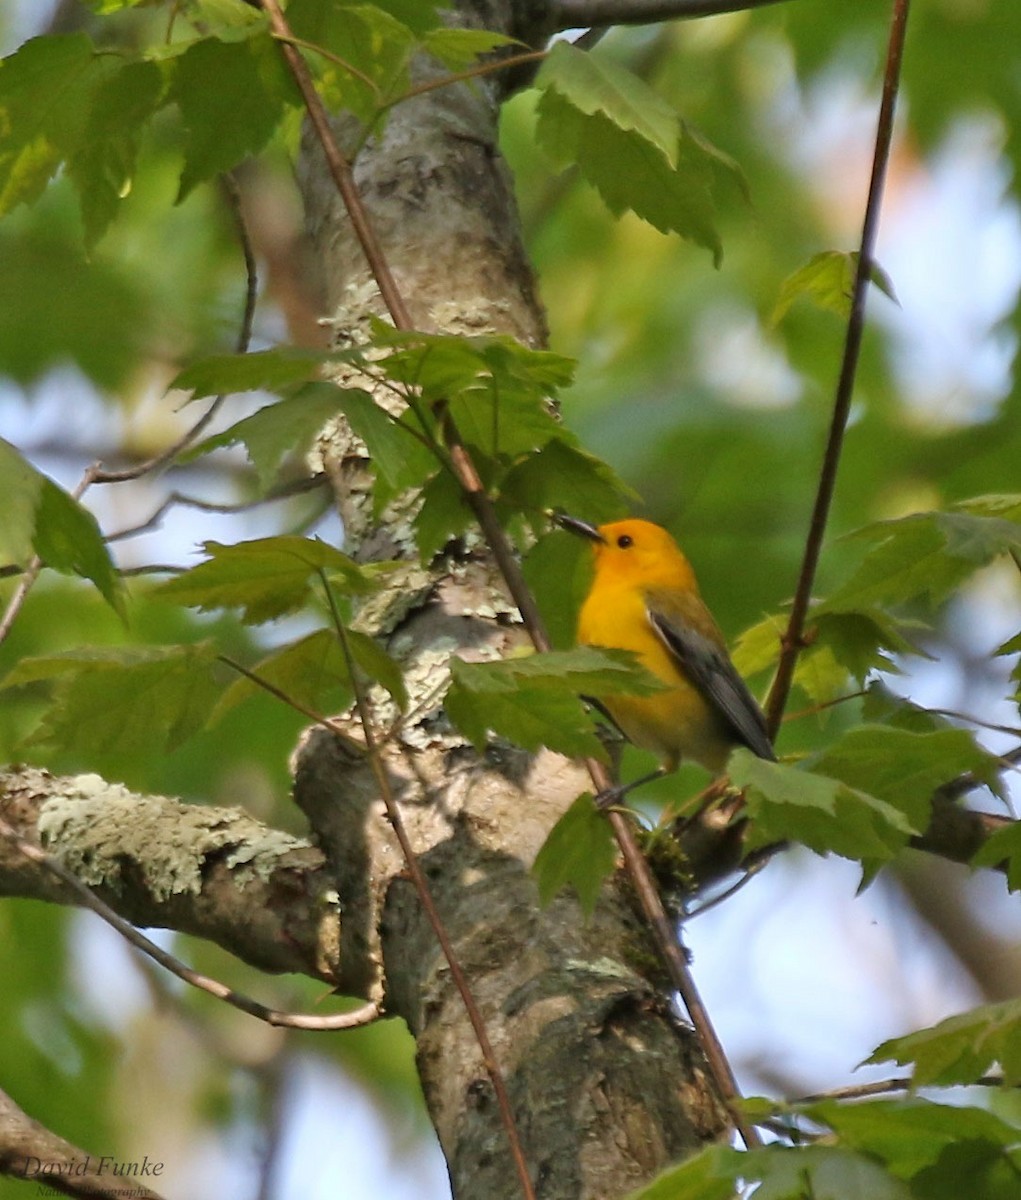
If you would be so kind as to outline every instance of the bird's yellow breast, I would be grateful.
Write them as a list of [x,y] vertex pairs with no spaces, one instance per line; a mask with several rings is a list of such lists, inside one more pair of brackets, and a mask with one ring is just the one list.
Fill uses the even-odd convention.
[[722,770],[733,741],[721,720],[700,692],[691,684],[649,622],[644,593],[628,579],[597,578],[597,586],[591,590],[578,615],[578,641],[585,644],[632,651],[649,671],[670,686],[668,690],[648,696],[617,695],[600,698],[624,734],[634,743],[657,754],[669,770],[674,770],[681,758],[693,758],[715,773]]

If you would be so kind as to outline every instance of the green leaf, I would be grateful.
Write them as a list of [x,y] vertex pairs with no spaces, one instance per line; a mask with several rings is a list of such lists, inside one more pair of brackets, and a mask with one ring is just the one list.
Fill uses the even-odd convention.
[[541,449],[529,455],[506,474],[500,485],[501,498],[523,510],[559,509],[572,514],[585,514],[585,518],[599,522],[617,517],[638,502],[638,495],[615,474],[609,466],[571,443],[565,431],[558,431]]
[[884,801],[833,779],[782,764],[765,761],[740,748],[731,755],[728,766],[733,785],[746,790],[747,809],[754,822],[751,840],[755,847],[789,839],[798,841],[821,855],[831,851],[849,859],[877,863],[888,861],[903,847],[913,829],[902,813]]
[[961,729],[946,729],[930,732],[916,732],[865,724],[850,731],[812,760],[810,766],[815,773],[843,782],[851,788],[878,798],[902,812],[915,833],[923,833],[929,822],[933,795],[940,786],[966,773],[971,773],[993,785],[998,781],[999,760],[978,745],[971,734]]
[[328,420],[340,411],[340,389],[328,383],[308,383],[293,395],[268,405],[194,447],[186,457],[190,459],[227,445],[243,442],[263,489],[271,484],[285,458],[292,454],[305,455]]
[[721,1146],[710,1147],[681,1165],[668,1170],[647,1186],[631,1194],[628,1200],[732,1200],[740,1183],[759,1185],[754,1192],[755,1200],[868,1200],[912,1200],[909,1189],[874,1160],[843,1148],[824,1146],[789,1147],[774,1145],[743,1153]]
[[525,44],[514,38],[486,30],[438,27],[429,31],[422,40],[423,47],[451,71],[455,72],[473,65],[478,58],[498,48],[513,45],[525,50]]
[[17,303],[0,304],[0,371],[22,384],[31,384],[53,368],[72,362],[98,387],[111,391],[120,387],[143,358],[152,320],[152,303],[133,275],[101,260],[84,262],[79,246],[53,235],[32,232],[13,238],[0,233],[0,295],[17,298]]
[[762,1180],[755,1194],[756,1200],[805,1200],[806,1195],[815,1200],[912,1200],[912,1193],[905,1183],[892,1175],[880,1164],[863,1155],[837,1147],[823,1146],[789,1147],[774,1146],[750,1152],[747,1178]]
[[4,513],[0,526],[0,560],[26,566],[34,552],[48,568],[89,579],[115,611],[123,616],[123,589],[95,518],[72,497],[27,462],[13,446],[0,438],[0,512]]
[[971,859],[971,865],[998,868],[1003,863],[1006,867],[1008,889],[1012,891],[1021,891],[1021,823],[1013,821],[990,835]]
[[152,593],[156,597],[203,610],[237,607],[243,610],[242,619],[247,623],[262,623],[299,610],[307,603],[320,572],[325,570],[345,594],[364,594],[375,589],[372,573],[358,566],[352,559],[317,539],[308,539],[296,536],[279,536],[226,545],[210,541],[203,544],[208,560],[159,586]]
[[484,663],[468,663],[455,657],[451,664],[452,681],[444,704],[449,717],[480,751],[485,746],[489,729],[530,751],[544,746],[571,756],[593,755],[605,759],[605,754],[579,692],[600,695],[619,693],[650,694],[663,686],[649,674],[636,666],[633,656],[623,652],[580,647],[569,651],[558,651]]
[[436,468],[437,460],[429,448],[412,435],[410,430],[418,421],[410,412],[400,420],[395,420],[365,392],[355,389],[345,389],[338,394],[338,405],[347,417],[352,429],[365,444],[377,478],[385,486],[378,488],[375,499],[378,511],[389,498],[405,489],[422,484]]
[[892,1060],[901,1065],[913,1064],[913,1086],[918,1087],[933,1085],[945,1086],[974,1083],[998,1063],[1007,1085],[1016,1086],[1021,1080],[1021,1000],[1014,999],[983,1006],[947,1019],[932,1027],[886,1041],[879,1046],[866,1062],[879,1063]]
[[716,225],[715,191],[725,182],[744,190],[744,181],[735,163],[685,124],[642,82],[617,66],[559,41],[554,45],[536,80],[544,89],[538,103],[536,138],[560,165],[577,167],[616,216],[629,209],[663,232],[674,232],[710,250],[717,266],[723,253]]
[[1021,553],[1021,496],[984,496],[955,505],[949,512],[928,512],[866,526],[849,537],[868,543],[867,554],[850,580],[828,599],[826,609],[862,609],[924,599],[935,605],[952,593],[964,579],[1002,554]]
[[378,347],[392,347],[391,352],[373,361],[390,379],[419,389],[426,404],[451,399],[466,392],[474,396],[482,390],[491,392],[497,400],[503,393],[509,397],[543,399],[572,381],[576,361],[548,351],[532,350],[507,335],[464,336],[397,331],[382,322],[375,322],[373,344]]
[[179,106],[186,137],[178,203],[198,184],[226,171],[265,146],[283,116],[286,105],[298,102],[298,96],[274,40],[262,30],[243,40],[223,41],[208,37],[194,43],[173,62],[174,71],[171,95]]
[[[252,668],[255,675],[278,688],[294,701],[320,713],[346,709],[354,696],[345,658],[335,633],[322,629],[272,652]],[[239,703],[262,691],[259,685],[242,675],[230,685],[219,700],[211,720],[215,723]]]
[[[817,254],[784,281],[770,319],[772,325],[778,325],[793,303],[803,296],[811,300],[821,309],[832,312],[845,320],[850,314],[854,282],[858,270],[859,252],[843,252],[831,250]],[[870,271],[870,279],[893,303],[898,303],[889,276],[874,262]]]
[[654,91],[637,76],[611,59],[583,51],[564,41],[558,41],[552,46],[537,75],[536,86],[554,92],[579,114],[588,117],[602,115],[618,130],[636,134],[651,147],[657,149],[667,165],[675,167],[680,123],[676,112]]
[[153,62],[128,62],[95,88],[90,102],[84,134],[80,145],[69,158],[68,171],[77,191],[82,210],[86,247],[94,246],[117,214],[124,198],[132,188],[141,132],[161,101],[164,88],[164,75]]
[[646,1186],[628,1195],[627,1200],[734,1200],[736,1181],[742,1175],[741,1166],[746,1156],[729,1147],[716,1145],[708,1147],[676,1167],[669,1168]]
[[873,669],[889,673],[898,673],[899,669],[889,655],[925,655],[922,651],[904,636],[901,631],[903,624],[895,621],[889,614],[878,608],[858,609],[839,611],[824,604],[821,611],[813,612],[812,621],[816,631],[816,645],[823,645],[830,650],[836,662],[861,684]]
[[374,638],[355,630],[346,630],[346,636],[352,657],[359,668],[369,679],[383,687],[390,695],[399,709],[403,712],[407,709],[408,697],[402,671],[396,662]]
[[783,632],[787,623],[778,615],[771,615],[746,630],[737,638],[732,651],[732,659],[740,674],[745,677],[753,676],[775,665],[779,657]]
[[609,821],[596,807],[590,792],[579,796],[553,827],[539,851],[532,868],[532,874],[538,886],[540,903],[545,908],[563,887],[571,885],[587,918],[593,912],[604,880],[614,871],[618,849]]
[[374,120],[382,104],[395,99],[407,90],[410,83],[408,67],[418,41],[410,25],[415,23],[415,15],[408,24],[399,15],[386,11],[387,5],[342,4],[320,0],[292,0],[287,13],[289,24],[296,35],[323,48],[347,65],[313,55],[310,60],[318,73],[318,83],[328,108],[349,110],[366,126]]
[[41,193],[62,160],[76,151],[82,142],[92,90],[117,70],[117,59],[111,55],[97,55],[88,36],[79,33],[32,38],[0,63],[0,214],[8,212],[21,202],[32,203]]
[[193,363],[180,372],[171,383],[168,390],[193,391],[192,399],[258,390],[276,392],[312,379],[325,361],[333,357],[314,351],[290,347],[282,347],[269,350],[242,354],[214,355]]
[[1021,1175],[1021,1152],[1016,1147],[1009,1151],[984,1139],[962,1138],[944,1147],[937,1161],[920,1172],[912,1181],[912,1194],[928,1200],[959,1200],[962,1196],[979,1197],[983,1200],[1015,1200]]
[[474,515],[465,498],[463,489],[449,470],[441,469],[423,487],[421,495],[421,507],[415,519],[416,543],[421,559],[425,562],[431,561],[434,556],[451,538],[459,536],[474,525]]
[[523,563],[524,577],[542,613],[552,643],[557,649],[574,645],[578,610],[592,580],[592,550],[577,536],[558,529],[542,536],[529,551]]
[[[295,703],[319,713],[347,709],[354,697],[354,687],[342,644],[333,630],[322,629],[284,646],[262,659],[251,671],[262,680],[276,687]],[[369,680],[383,686],[402,710],[407,706],[407,696],[401,669],[375,640],[357,631],[347,630],[346,637],[355,663]],[[241,675],[224,693],[212,717],[216,722],[240,702],[264,690],[252,679]]]
[[54,700],[40,728],[30,737],[30,742],[59,745],[61,749],[89,756],[102,753],[170,752],[205,725],[222,687],[215,674],[215,651],[208,645],[157,648],[107,647],[78,650],[64,654],[24,660],[2,681],[5,688],[50,678],[60,678]]
[[1019,1130],[987,1110],[956,1105],[941,1105],[928,1100],[913,1097],[894,1100],[877,1100],[853,1104],[829,1100],[797,1107],[796,1111],[813,1121],[828,1126],[838,1135],[843,1146],[880,1158],[893,1173],[908,1179],[938,1162],[946,1149],[961,1141],[984,1142],[994,1151],[1016,1145],[1021,1137]]

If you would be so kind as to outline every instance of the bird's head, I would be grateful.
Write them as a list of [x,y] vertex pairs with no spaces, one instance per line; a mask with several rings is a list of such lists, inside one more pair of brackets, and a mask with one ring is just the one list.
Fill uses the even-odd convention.
[[646,586],[678,587],[684,590],[694,589],[697,585],[690,565],[669,531],[651,522],[633,518],[605,524],[597,527],[573,517],[558,515],[555,520],[565,529],[592,542],[597,579]]

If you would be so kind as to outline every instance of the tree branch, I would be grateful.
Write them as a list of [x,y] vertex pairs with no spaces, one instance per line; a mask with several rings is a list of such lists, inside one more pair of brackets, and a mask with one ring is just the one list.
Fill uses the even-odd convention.
[[777,0],[555,0],[551,7],[553,28],[557,30],[598,26],[647,24],[676,19],[688,19],[752,9],[779,2]]
[[[39,769],[22,767],[0,773],[0,814],[19,837],[44,847],[122,917],[136,926],[169,928],[213,941],[244,961],[270,973],[297,972],[330,982],[345,991],[355,982],[342,970],[335,880],[320,851],[304,841],[255,821],[240,809],[207,808],[164,797],[138,795],[93,775],[59,778]],[[0,839],[0,894],[79,905],[79,895],[44,866],[30,861],[9,839]]]
[[[122,1200],[128,1192],[139,1200],[161,1200],[160,1196],[139,1182],[137,1172],[143,1168],[139,1163],[116,1163],[120,1167],[136,1167],[135,1175],[114,1174],[114,1164],[108,1156],[93,1155],[66,1141],[29,1116],[4,1092],[0,1090],[0,1175],[36,1183],[40,1193],[55,1192],[91,1200]],[[151,1163],[152,1174],[162,1174],[163,1163]]]

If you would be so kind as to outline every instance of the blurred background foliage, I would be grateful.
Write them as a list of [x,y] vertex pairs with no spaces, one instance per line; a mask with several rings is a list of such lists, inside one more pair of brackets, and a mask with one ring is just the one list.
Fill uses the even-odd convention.
[[[842,348],[842,320],[803,299],[772,321],[784,280],[820,250],[854,250],[860,230],[890,4],[796,0],[744,14],[610,33],[596,51],[628,64],[744,170],[751,199],[720,197],[724,263],[629,216],[615,222],[585,183],[553,169],[533,140],[535,95],[524,89],[504,107],[503,138],[550,323],[551,348],[579,359],[577,383],[561,398],[566,421],[642,495],[644,514],[676,532],[728,637],[781,610],[793,590]],[[168,1159],[167,1195],[201,1195],[197,1180],[216,1178],[225,1195],[328,1195],[332,1159],[309,1131],[327,1131],[350,1185],[345,1197],[445,1194],[436,1148],[420,1149],[424,1125],[407,1037],[391,1024],[338,1038],[284,1037],[150,978],[91,918],[21,901],[0,904],[0,991],[4,1028],[0,1081],[31,1114],[95,1152]],[[901,307],[873,291],[855,402],[819,584],[823,594],[848,574],[858,548],[839,536],[867,522],[1018,487],[1021,439],[1016,371],[1021,244],[1018,178],[1020,8],[1014,0],[926,0],[911,14],[900,115],[878,253]],[[195,355],[234,347],[246,282],[231,209],[219,187],[203,184],[176,205],[182,132],[168,113],[142,141],[139,171],[111,229],[88,253],[68,180],[58,177],[35,207],[18,209],[0,223],[0,419],[3,435],[68,489],[89,462],[136,463],[176,438],[195,417],[165,385]],[[880,1040],[982,998],[1018,994],[1017,918],[1004,908],[1000,881],[975,881],[946,864],[916,863],[877,885],[850,915],[853,878],[793,855],[723,924],[695,924],[696,969],[746,1087],[794,1092],[835,1085]],[[301,830],[287,795],[287,760],[302,722],[270,700],[257,699],[173,754],[71,755],[25,743],[41,712],[41,694],[24,687],[0,703],[0,755],[65,771],[91,771],[201,803],[241,803],[267,821]],[[320,343],[319,304],[288,160],[296,130],[288,129],[236,178],[259,265],[260,297],[253,346]],[[897,689],[990,720],[1017,724],[1004,665],[989,658],[1017,611],[1017,574],[991,567],[941,614],[923,642],[933,661],[906,661]],[[125,629],[90,589],[47,578],[37,586],[0,653],[0,673],[22,656],[96,643],[219,640],[250,658],[253,634],[228,618],[196,619],[151,600],[138,582]],[[199,540],[315,528],[335,538],[340,529],[311,497],[298,497],[230,516],[176,506],[147,533],[115,543],[121,565],[190,564]],[[222,504],[256,499],[258,489],[244,456],[228,450],[154,480],[93,490],[87,500],[109,533],[147,521],[172,489]],[[89,26],[98,37],[153,36],[166,12],[146,8],[99,26],[84,6],[25,3],[0,8],[0,38],[8,52],[34,32]],[[211,947],[171,938],[183,957],[280,1007],[313,1005],[316,989],[305,980],[266,980]],[[790,744],[812,745],[825,721],[852,720],[852,705],[798,722]],[[849,987],[820,949],[837,939],[858,973]],[[758,937],[738,969],[712,947]],[[228,402],[224,425],[249,411],[252,396]],[[831,913],[831,927],[803,924],[807,911]],[[784,950],[776,954],[776,921],[786,928]],[[0,1178],[0,1197],[25,1189]],[[16,581],[0,579],[4,603]],[[782,1000],[797,985],[801,1004]]]

